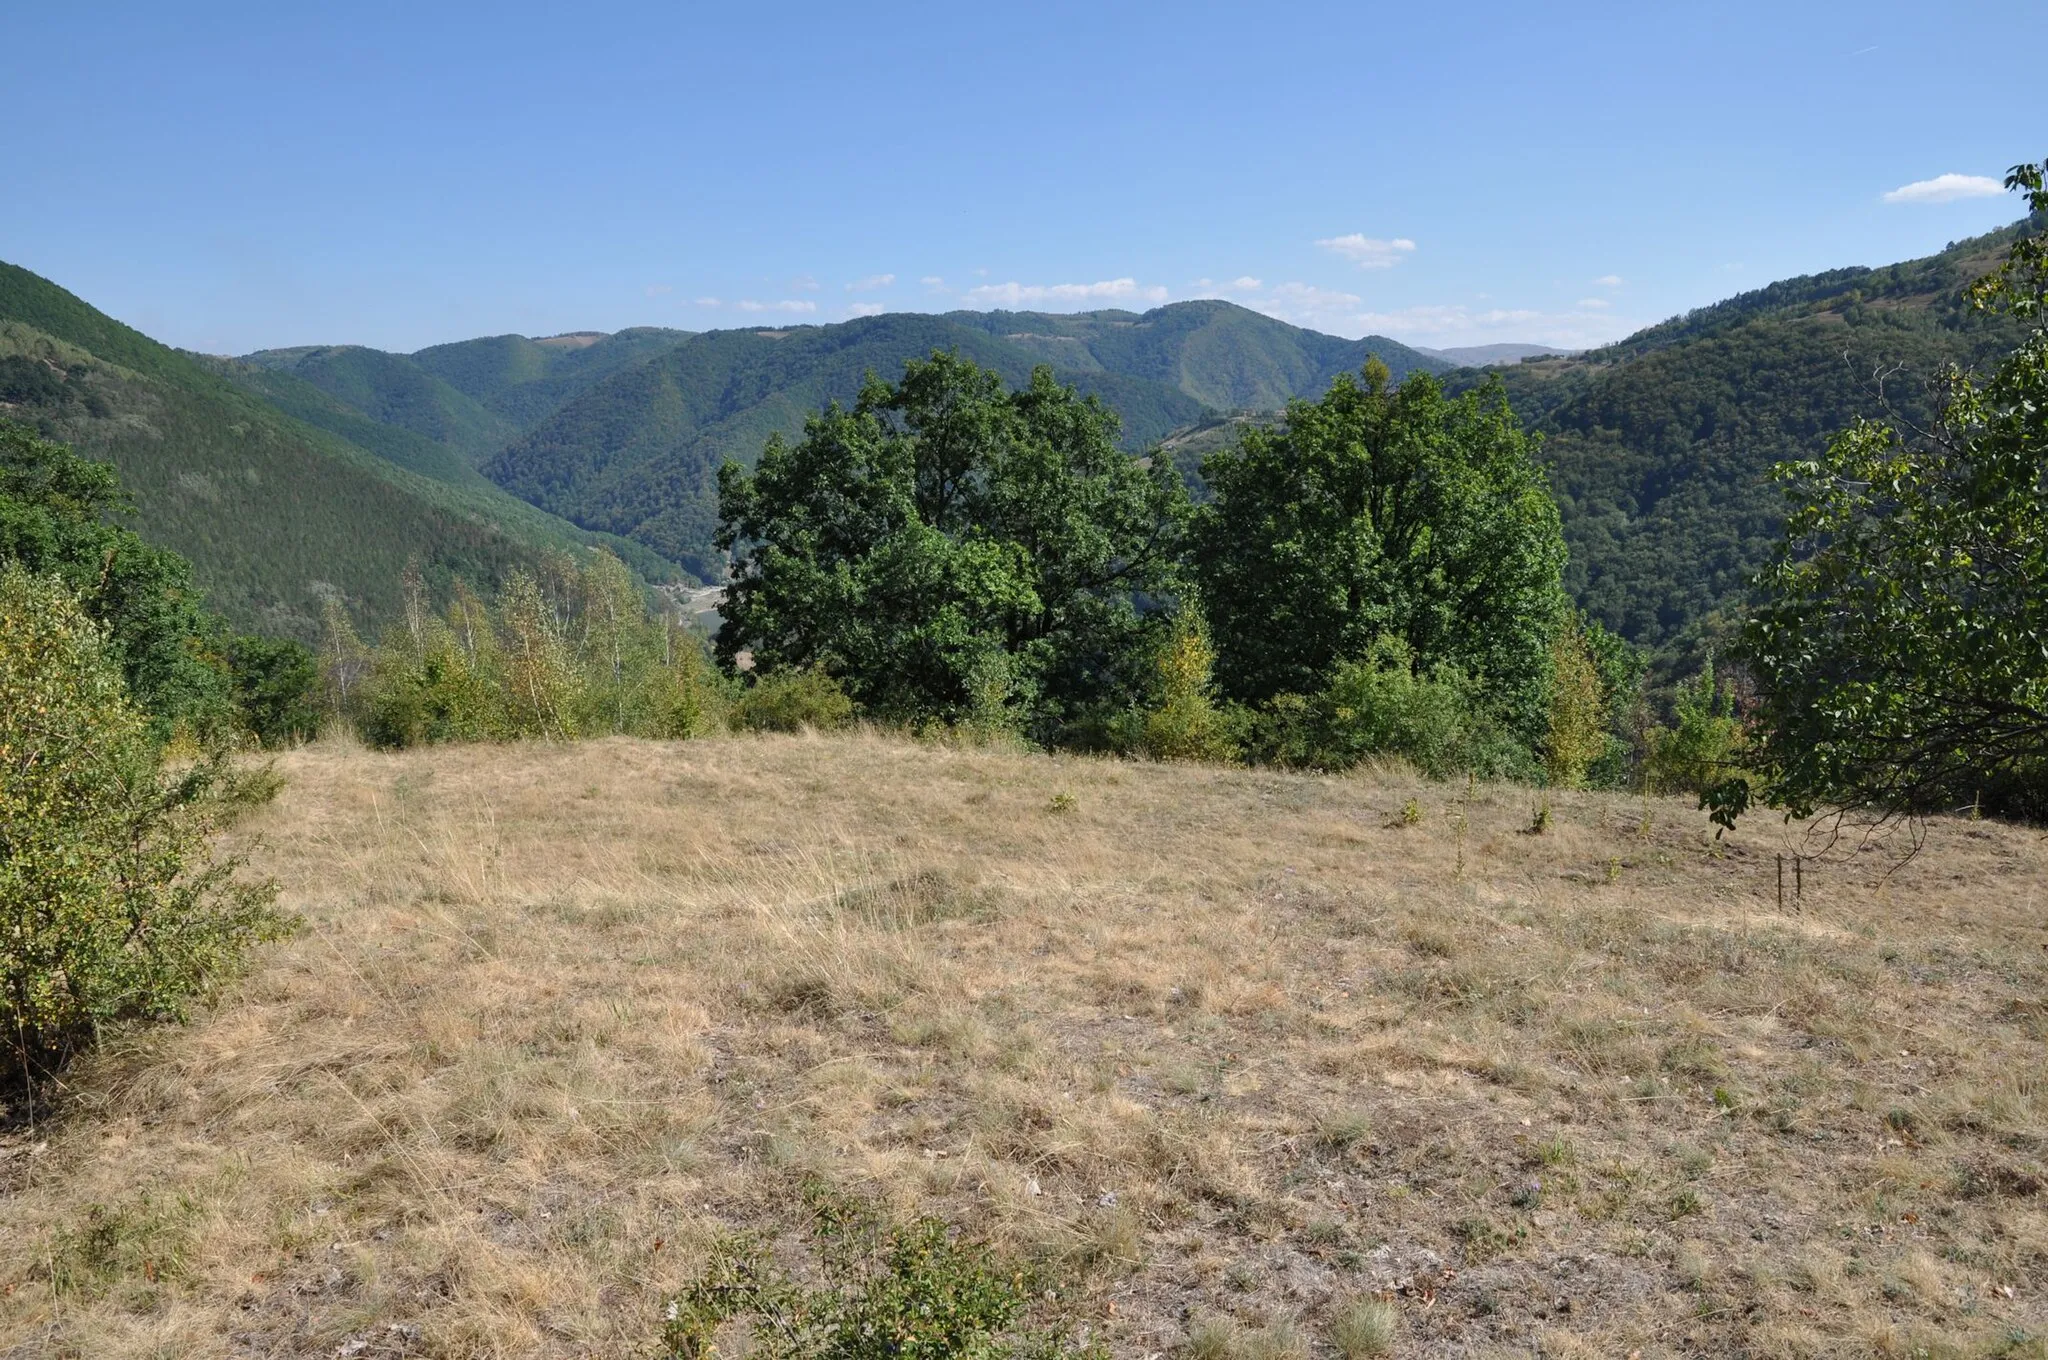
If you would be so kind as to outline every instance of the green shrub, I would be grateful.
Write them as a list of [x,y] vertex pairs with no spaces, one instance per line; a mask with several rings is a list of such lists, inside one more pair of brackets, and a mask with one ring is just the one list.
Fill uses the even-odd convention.
[[284,923],[270,906],[274,889],[235,881],[239,860],[214,860],[207,840],[237,809],[236,782],[223,754],[215,753],[174,774],[166,771],[146,714],[134,704],[104,635],[60,582],[10,566],[0,571],[0,1034],[15,1066],[32,1076],[53,1069],[109,1022],[182,1017],[189,1002],[239,961],[251,942],[276,935]]
[[1586,783],[1589,769],[1607,752],[1609,739],[1603,682],[1595,658],[1581,629],[1573,627],[1561,631],[1552,648],[1552,677],[1544,751],[1545,770],[1551,785],[1573,789]]
[[320,716],[316,699],[320,678],[312,652],[298,641],[247,635],[234,638],[228,647],[226,657],[234,707],[242,727],[263,747],[275,748],[311,739],[318,731]]
[[1028,1273],[1006,1268],[985,1248],[957,1240],[942,1221],[925,1217],[908,1224],[888,1224],[869,1206],[810,1181],[803,1189],[821,1282],[813,1286],[780,1269],[765,1246],[731,1237],[716,1244],[703,1274],[669,1303],[663,1342],[672,1360],[705,1360],[722,1353],[717,1334],[731,1321],[749,1324],[747,1354],[760,1360],[895,1360],[900,1357],[928,1357],[932,1360],[993,1360],[1006,1355],[1046,1359],[1101,1351],[1076,1352],[1051,1333],[1024,1326],[1033,1292]]
[[1158,701],[1144,716],[1141,742],[1145,753],[1158,760],[1223,762],[1234,759],[1238,750],[1230,735],[1226,718],[1211,698],[1214,653],[1198,611],[1186,608],[1156,662],[1158,675]]
[[759,678],[734,705],[731,718],[733,725],[743,730],[793,732],[806,729],[831,730],[844,726],[851,718],[855,705],[836,681],[820,669],[778,671]]
[[1654,727],[1648,735],[1647,765],[1650,779],[1661,791],[1700,794],[1739,773],[1746,742],[1742,723],[1736,715],[1733,690],[1716,682],[1712,655],[1693,679],[1679,683],[1674,706],[1676,722],[1675,728]]
[[1417,666],[1411,649],[1399,638],[1384,635],[1371,646],[1365,659],[1339,664],[1327,688],[1316,696],[1281,696],[1261,711],[1259,748],[1274,763],[1342,771],[1373,755],[1400,756],[1434,778],[1473,771],[1484,777],[1517,777],[1534,772],[1532,757],[1488,709],[1483,688],[1455,666],[1445,665],[1425,674]]

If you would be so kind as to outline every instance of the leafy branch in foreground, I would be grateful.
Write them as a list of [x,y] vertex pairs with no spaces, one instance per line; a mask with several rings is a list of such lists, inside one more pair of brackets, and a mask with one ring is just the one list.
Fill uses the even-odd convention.
[[925,1216],[907,1224],[885,1222],[871,1206],[810,1179],[802,1188],[822,1284],[808,1286],[780,1267],[763,1244],[739,1238],[724,1238],[714,1247],[704,1273],[670,1302],[663,1342],[672,1360],[706,1360],[721,1353],[717,1338],[730,1327],[745,1326],[745,1354],[764,1360],[993,1360],[997,1357],[1100,1358],[1100,1347],[1074,1348],[1053,1331],[1027,1324],[1033,1291],[1029,1272],[1005,1268],[987,1248],[959,1240],[943,1221]]
[[[1745,626],[1744,649],[1759,686],[1757,767],[1769,799],[1802,816],[1820,807],[1887,815],[1924,813],[1969,804],[1995,814],[2048,818],[2048,332],[2040,325],[2048,293],[2048,247],[2038,231],[2016,242],[2004,266],[1971,289],[1972,305],[2034,323],[1987,380],[1951,370],[1940,419],[1923,434],[1865,421],[1842,433],[1819,460],[1784,464],[1777,472],[1792,506],[1781,546],[1757,583],[1764,598]],[[2044,165],[2015,167],[2006,185],[2027,193],[2038,224],[2048,208]],[[1731,820],[1752,797],[1747,783],[1709,791],[1717,820]]]

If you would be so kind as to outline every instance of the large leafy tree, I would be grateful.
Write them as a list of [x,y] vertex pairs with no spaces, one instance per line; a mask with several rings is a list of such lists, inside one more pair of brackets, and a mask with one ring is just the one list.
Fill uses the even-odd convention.
[[2048,195],[2045,163],[2015,167],[2006,184],[2029,195],[2034,229],[2015,243],[2003,267],[1971,288],[1973,306],[2010,315],[2029,328],[2020,342],[1984,380],[1951,370],[1939,419],[1925,431],[1866,420],[1840,434],[1821,459],[1782,464],[1777,474],[1791,503],[1783,541],[1758,582],[1761,599],[1746,624],[1745,647],[1761,699],[1756,722],[1768,795],[1799,813],[1819,807],[1907,814],[1979,802],[1988,810],[2037,818],[2048,816],[2048,327]]
[[720,546],[734,555],[717,649],[728,664],[747,651],[758,671],[822,668],[870,713],[900,722],[986,720],[998,709],[1043,736],[1090,710],[1125,702],[1145,684],[1152,646],[1164,621],[1148,602],[1173,588],[1185,498],[1179,480],[1164,460],[1149,468],[1117,449],[1115,414],[1059,384],[1041,367],[1022,390],[1007,391],[997,375],[951,355],[936,352],[893,384],[870,378],[851,410],[833,406],[811,418],[796,444],[771,439],[754,473],[729,463],[720,473]]
[[1517,732],[1530,744],[1542,736],[1552,638],[1566,612],[1560,579],[1565,560],[1558,511],[1532,458],[1534,446],[1510,411],[1498,384],[1451,400],[1427,374],[1392,387],[1385,366],[1372,359],[1358,380],[1342,376],[1319,402],[1294,401],[1278,430],[1248,432],[1240,447],[1210,456],[1202,471],[1216,495],[1195,522],[1195,563],[1219,658],[1218,681],[1229,696],[1250,702],[1322,690],[1340,665],[1365,658],[1380,637],[1398,638],[1423,670],[1450,663],[1480,681]]
[[76,595],[88,615],[106,630],[110,651],[137,703],[163,727],[181,724],[202,729],[224,722],[231,710],[227,668],[213,637],[218,631],[192,582],[189,563],[175,553],[150,546],[111,518],[128,507],[111,466],[80,458],[66,446],[41,438],[27,427],[0,420],[0,562],[18,562],[26,571],[56,576]]

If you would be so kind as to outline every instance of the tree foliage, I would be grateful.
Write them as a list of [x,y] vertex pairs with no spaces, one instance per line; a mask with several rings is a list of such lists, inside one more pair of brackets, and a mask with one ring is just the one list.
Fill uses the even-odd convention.
[[1038,734],[1135,693],[1165,618],[1146,612],[1145,600],[1173,590],[1185,493],[1169,466],[1148,469],[1118,448],[1116,416],[1038,369],[1024,388],[1008,391],[997,374],[937,351],[929,360],[909,362],[900,383],[869,380],[851,410],[834,405],[810,419],[795,445],[773,437],[752,474],[729,462],[720,475],[720,544],[734,555],[717,650],[730,663],[747,651],[759,676],[815,668],[833,676],[864,710],[887,721],[921,724],[988,716],[987,680],[999,673],[1009,690],[1005,705]]
[[109,517],[129,508],[111,466],[82,459],[65,446],[39,437],[27,427],[0,420],[0,560],[61,579],[106,633],[106,649],[123,675],[136,701],[165,730],[178,724],[215,731],[227,721],[231,702],[224,669],[209,657],[210,638],[218,630],[205,613],[187,563],[175,553],[151,546]]
[[458,581],[444,610],[434,611],[421,572],[409,567],[399,585],[403,612],[374,648],[363,643],[338,601],[327,609],[327,635],[319,650],[320,688],[331,710],[374,746],[397,747],[446,742],[627,734],[669,739],[696,736],[721,719],[727,704],[726,687],[711,668],[700,639],[671,617],[651,613],[640,588],[620,559],[599,548],[579,563],[563,555],[546,560],[539,575],[514,570],[492,606]]
[[230,769],[219,753],[177,772],[166,771],[147,716],[132,700],[106,629],[92,620],[61,579],[11,564],[0,570],[0,1035],[16,1066],[32,1074],[50,1069],[110,1022],[177,1017],[255,942],[280,930],[267,887],[236,882],[237,860],[212,858],[206,843],[232,810]]
[[[1943,385],[1939,417],[1928,429],[1866,421],[1843,432],[1820,458],[1783,464],[1777,474],[1792,507],[1783,539],[1758,583],[1762,598],[1746,625],[1743,645],[1760,690],[1758,762],[1770,797],[1799,813],[1820,807],[1914,813],[1967,804],[2030,818],[2048,816],[2048,331],[2041,322],[2048,299],[2048,253],[2039,234],[2017,239],[2003,267],[1971,289],[1973,305],[2023,323],[2025,335],[1984,380],[1952,368]],[[2036,214],[2048,213],[2042,166],[2019,166],[2006,183],[2026,193]]]
[[1566,606],[1559,583],[1565,557],[1556,507],[1532,458],[1533,447],[1497,387],[1449,400],[1435,378],[1419,373],[1392,387],[1385,366],[1372,361],[1359,381],[1340,376],[1319,402],[1295,401],[1278,431],[1249,430],[1238,448],[1211,455],[1202,470],[1216,496],[1196,520],[1194,560],[1215,639],[1225,693],[1254,703],[1322,691],[1340,666],[1362,660],[1380,637],[1398,637],[1424,672],[1446,664],[1483,683],[1500,713],[1531,745],[1542,738],[1551,641]]

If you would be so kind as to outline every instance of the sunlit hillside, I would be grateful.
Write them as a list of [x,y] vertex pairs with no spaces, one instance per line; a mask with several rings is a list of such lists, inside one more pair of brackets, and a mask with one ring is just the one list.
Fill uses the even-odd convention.
[[[245,830],[305,926],[192,1026],[118,1038],[72,1075],[59,1116],[0,1143],[0,1356],[615,1356],[651,1354],[665,1302],[721,1232],[782,1233],[804,1174],[930,1213],[1070,1277],[1067,1320],[1125,1357],[1440,1356],[2035,1356],[2048,1350],[2048,846],[2035,831],[1941,820],[1908,862],[1905,838],[1833,843],[1759,816],[1721,845],[1687,801],[1558,794],[1541,828],[1532,790],[1425,783],[1394,772],[1335,778],[1012,754],[853,736],[460,747],[387,755],[323,744],[281,758],[286,791]],[[1390,1350],[1331,1322],[1360,1297],[1392,1302]]]

